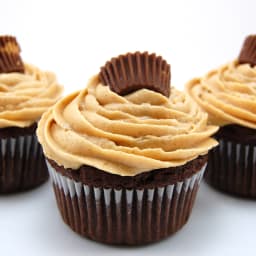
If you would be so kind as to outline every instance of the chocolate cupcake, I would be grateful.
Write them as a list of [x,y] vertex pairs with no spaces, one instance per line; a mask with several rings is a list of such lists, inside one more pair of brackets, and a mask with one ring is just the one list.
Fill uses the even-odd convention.
[[32,188],[42,183],[48,179],[48,173],[47,168],[42,150],[35,133],[37,127],[37,123],[43,113],[57,101],[62,91],[62,87],[58,85],[55,75],[49,72],[44,72],[32,65],[23,62],[19,54],[20,48],[15,37],[9,36],[0,36],[0,150],[0,193],[5,193],[16,192]]
[[205,180],[211,185],[216,188],[234,195],[256,198],[256,167],[255,163],[256,155],[256,83],[256,35],[252,35],[247,37],[240,53],[239,58],[215,70],[211,71],[204,77],[190,81],[186,87],[188,92],[195,101],[208,113],[210,123],[221,127],[215,136],[220,145],[209,152],[209,160],[205,174]]
[[217,141],[209,137],[217,131],[218,127],[207,125],[207,114],[201,111],[198,106],[183,93],[170,87],[170,65],[160,57],[154,54],[142,53],[130,53],[113,59],[104,66],[98,74],[91,78],[86,88],[70,95],[59,101],[54,108],[45,113],[39,123],[37,134],[46,156],[59,210],[64,221],[76,232],[86,237],[103,243],[136,245],[154,242],[164,238],[180,229],[187,221],[191,212],[201,178],[207,162],[207,151],[217,145]]

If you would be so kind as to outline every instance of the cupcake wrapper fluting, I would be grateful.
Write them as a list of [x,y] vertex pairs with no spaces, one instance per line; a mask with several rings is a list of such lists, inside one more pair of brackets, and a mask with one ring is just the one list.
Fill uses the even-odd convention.
[[28,189],[36,186],[42,183],[48,179],[48,173],[46,164],[40,144],[38,143],[36,135],[32,134],[34,135],[19,136],[15,138],[4,138],[0,139],[0,193],[7,193],[20,191]]
[[219,146],[215,148],[209,152],[209,156],[208,163],[205,174],[205,180],[211,185],[216,188],[226,192],[240,196],[256,198],[256,146],[250,145],[241,144],[223,139],[219,139]]
[[59,173],[48,163],[47,163],[52,181],[59,210],[64,221],[67,224],[76,232],[88,238],[105,243],[116,244],[129,244],[133,245],[154,242],[164,238],[180,229],[187,221],[190,215],[201,179],[205,170],[205,166],[198,172],[182,182],[166,186],[149,189],[122,189],[95,187],[77,182]]

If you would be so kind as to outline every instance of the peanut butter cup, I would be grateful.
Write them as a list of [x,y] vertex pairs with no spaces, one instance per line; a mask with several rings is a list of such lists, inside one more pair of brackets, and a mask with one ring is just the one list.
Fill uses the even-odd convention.
[[155,53],[150,54],[147,52],[136,52],[134,53],[128,53],[125,55],[121,55],[106,62],[106,64],[102,67],[99,75],[101,82],[105,85],[109,85],[112,91],[113,91],[120,95],[125,95],[142,88],[149,89],[160,93],[169,98],[170,92],[170,78],[171,74],[170,69],[170,65],[160,56],[157,57]]
[[21,50],[19,45],[15,37],[7,35],[3,36],[0,36],[0,73],[6,73],[15,72],[24,73],[24,65],[21,58],[20,53]]
[[238,58],[238,62],[241,64],[243,64],[247,63],[251,65],[252,66],[256,65],[256,35],[249,35],[245,40],[241,50],[240,54]]

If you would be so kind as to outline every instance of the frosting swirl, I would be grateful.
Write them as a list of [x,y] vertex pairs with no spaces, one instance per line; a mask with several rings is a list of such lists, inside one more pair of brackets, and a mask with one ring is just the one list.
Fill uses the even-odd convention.
[[45,113],[39,123],[37,134],[46,156],[66,168],[78,169],[81,165],[89,165],[110,173],[126,176],[132,176],[142,172],[163,168],[182,165],[189,161],[207,153],[209,149],[216,146],[217,142],[209,136],[215,133],[218,127],[207,125],[207,114],[201,111],[199,107],[185,94],[173,88],[170,98],[168,98],[159,93],[146,89],[141,89],[123,97],[115,93],[99,82],[98,76],[94,76],[89,82],[87,88],[69,95],[58,102],[55,107]]
[[239,64],[236,60],[208,73],[204,77],[191,80],[186,86],[186,90],[190,95],[209,115],[209,121],[213,124],[223,126],[229,124],[236,124],[251,128],[256,129],[256,66],[253,67],[248,64]]
[[38,121],[42,114],[58,100],[62,92],[62,86],[59,85],[54,74],[50,72],[44,72],[34,66],[29,64],[25,64],[25,74],[16,72],[10,73],[4,73],[0,74],[0,128],[15,126],[16,127],[26,127]]

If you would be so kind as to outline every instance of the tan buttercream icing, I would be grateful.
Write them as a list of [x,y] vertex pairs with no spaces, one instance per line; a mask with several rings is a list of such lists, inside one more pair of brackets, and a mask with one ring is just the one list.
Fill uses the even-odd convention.
[[0,74],[0,128],[13,126],[18,127],[26,127],[38,121],[42,114],[58,100],[62,92],[63,88],[57,82],[55,75],[50,72],[44,72],[34,66],[29,64],[25,64],[25,74],[15,72],[11,73],[4,73]]
[[185,94],[173,88],[169,99],[161,94],[146,89],[142,89],[123,97],[115,93],[99,82],[98,76],[94,76],[89,82],[86,89],[72,94],[59,101],[54,108],[45,113],[39,123],[37,134],[46,156],[66,168],[78,169],[81,165],[88,165],[98,168],[107,172],[124,176],[132,176],[149,170],[182,165],[189,161],[207,153],[209,149],[216,146],[217,142],[209,137],[217,131],[218,127],[207,125],[207,114],[201,111],[199,107]]
[[253,67],[248,64],[239,64],[236,60],[215,70],[211,71],[204,77],[191,80],[186,86],[187,91],[190,95],[209,115],[209,121],[213,124],[223,126],[229,124],[236,124],[251,128],[256,129],[256,66]]

